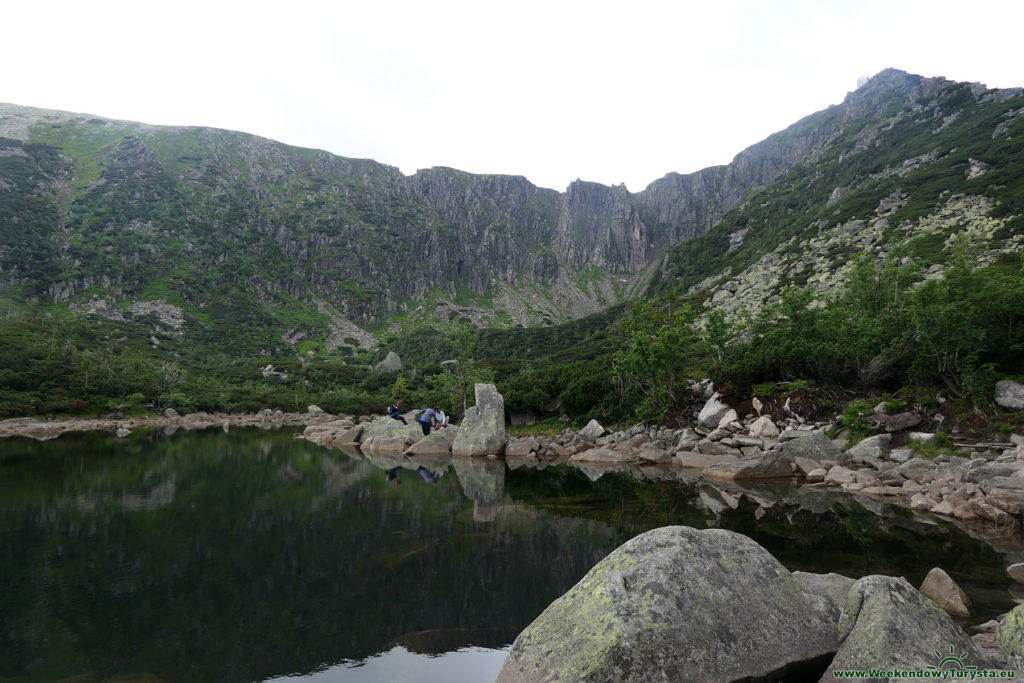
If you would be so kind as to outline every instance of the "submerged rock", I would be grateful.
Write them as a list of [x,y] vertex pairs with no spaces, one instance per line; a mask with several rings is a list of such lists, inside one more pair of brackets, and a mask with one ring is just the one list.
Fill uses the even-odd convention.
[[838,611],[828,598],[811,593],[765,550],[746,536],[720,529],[699,530],[677,526],[652,530],[627,542],[595,566],[580,582],[552,604],[517,637],[499,675],[498,682],[669,680],[724,681],[774,675],[796,664],[828,656],[836,648],[835,625]]

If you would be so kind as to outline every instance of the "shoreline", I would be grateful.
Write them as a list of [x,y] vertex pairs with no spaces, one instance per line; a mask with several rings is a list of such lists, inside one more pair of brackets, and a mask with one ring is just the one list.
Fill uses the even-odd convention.
[[136,429],[171,427],[184,429],[231,428],[240,428],[270,426],[308,426],[338,420],[337,416],[324,413],[289,413],[268,410],[253,414],[211,413],[192,413],[188,415],[109,418],[77,418],[42,420],[32,417],[0,419],[0,438],[22,437],[43,441],[56,438],[66,433],[96,431],[112,432],[119,437],[129,436]]

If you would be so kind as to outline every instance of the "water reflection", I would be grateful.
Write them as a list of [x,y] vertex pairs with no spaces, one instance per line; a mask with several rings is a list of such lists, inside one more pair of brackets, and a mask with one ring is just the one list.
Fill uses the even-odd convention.
[[397,458],[325,449],[295,438],[293,432],[217,431],[137,434],[127,439],[79,434],[46,442],[0,441],[0,646],[0,681],[52,680],[72,676],[148,676],[167,681],[257,681],[292,675],[311,675],[320,680],[358,680],[376,670],[386,680],[419,680],[435,668],[445,680],[494,680],[503,648],[552,601],[616,546],[644,530],[667,524],[729,527],[756,539],[791,569],[862,575],[875,572],[901,575],[918,584],[930,567],[943,566],[982,606],[978,617],[1013,605],[1002,570],[1006,557],[953,527],[931,523],[894,509],[870,509],[842,496],[783,485],[743,489],[711,484],[667,468],[620,471],[518,464],[513,470],[497,459]]

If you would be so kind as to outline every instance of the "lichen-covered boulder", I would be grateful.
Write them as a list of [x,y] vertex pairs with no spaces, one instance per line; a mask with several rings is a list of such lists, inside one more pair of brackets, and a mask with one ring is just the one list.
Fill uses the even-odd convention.
[[369,454],[400,454],[423,437],[421,429],[415,424],[406,425],[389,417],[379,417],[364,425],[360,438],[360,449]]
[[747,537],[725,530],[674,526],[652,530],[625,543],[594,567],[580,582],[552,604],[517,637],[499,675],[498,682],[682,680],[703,681],[728,681],[750,677],[767,677],[797,663],[826,656],[836,648],[835,627],[838,611],[826,598],[812,594],[763,548]]
[[408,456],[450,454],[452,444],[457,436],[459,428],[450,424],[449,426],[435,430],[412,445],[403,453]]
[[[875,669],[884,671],[907,670],[925,670],[929,667],[941,668],[942,658],[952,651],[964,664],[981,668],[993,668],[989,659],[949,615],[915,589],[903,578],[872,575],[858,580],[851,589],[841,615],[839,625],[840,646],[829,668],[821,678],[822,682],[835,680],[834,671]],[[891,680],[887,678],[874,678],[870,680]]]
[[997,643],[1000,650],[1007,655],[1024,656],[1024,605],[1019,605],[1010,611],[1000,623],[997,630]]
[[506,439],[504,405],[503,397],[493,384],[477,383],[474,388],[476,405],[467,410],[459,431],[452,445],[452,455],[456,457],[466,457],[496,455],[502,455]]

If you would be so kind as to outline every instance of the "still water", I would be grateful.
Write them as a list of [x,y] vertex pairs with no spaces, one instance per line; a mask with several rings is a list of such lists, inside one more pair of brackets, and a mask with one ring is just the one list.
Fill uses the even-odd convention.
[[727,527],[753,537],[789,568],[860,576],[873,573],[901,575],[917,585],[934,565],[944,567],[973,597],[976,623],[1012,607],[1004,570],[1006,555],[954,528],[895,512],[880,516],[845,497],[804,491],[727,491],[662,468],[639,474],[558,467],[509,469],[500,461],[376,459],[320,447],[295,438],[296,431],[209,431],[138,433],[122,440],[100,433],[68,435],[46,443],[8,438],[0,447],[0,681],[102,680],[187,681],[494,681],[508,647],[520,630],[610,551],[639,532],[669,524]]

